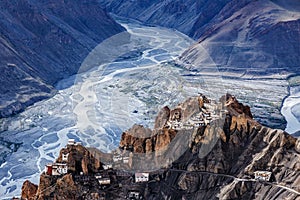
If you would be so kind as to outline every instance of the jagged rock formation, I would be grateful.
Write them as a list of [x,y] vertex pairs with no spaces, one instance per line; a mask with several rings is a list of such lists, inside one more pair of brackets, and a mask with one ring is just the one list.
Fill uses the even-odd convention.
[[133,152],[138,153],[150,153],[154,151],[158,151],[165,148],[173,139],[176,135],[178,131],[174,129],[167,128],[167,122],[171,120],[172,121],[177,119],[183,122],[187,121],[193,114],[200,111],[204,106],[204,100],[205,102],[209,101],[203,96],[194,98],[190,98],[184,102],[180,104],[174,109],[171,110],[168,106],[164,107],[158,114],[155,121],[154,129],[152,130],[144,127],[140,125],[135,125],[130,129],[122,134],[120,143],[120,147],[124,149],[128,149],[131,145],[133,148]]
[[[94,174],[99,171],[102,167],[100,161],[93,156],[86,148],[79,144],[77,145],[69,145],[61,150],[59,156],[56,161],[56,163],[66,163],[68,167],[68,174],[61,176],[51,176],[44,172],[43,173],[40,178],[40,182],[38,188],[34,185],[28,181],[24,182],[22,189],[22,198],[25,199],[78,199],[82,198],[84,190],[76,181],[75,177],[79,175],[82,171],[84,175],[80,176],[85,176],[89,174]],[[64,158],[62,157],[67,156]]]
[[38,187],[38,186],[34,184],[27,180],[27,181],[24,182],[22,187],[22,191],[21,198],[23,199],[27,199],[29,200],[33,198],[31,197],[34,197],[37,191]]
[[197,130],[189,126],[189,130],[180,127],[188,122],[191,117],[197,113],[205,109],[204,102],[209,103],[208,99],[204,96],[200,96],[198,97],[190,98],[173,109],[166,106],[159,112],[156,118],[154,128],[153,130],[144,127],[140,125],[135,125],[130,129],[122,134],[119,147],[125,151],[129,151],[132,152],[131,158],[132,160],[131,170],[150,170],[158,169],[162,167],[167,167],[181,155],[185,151],[189,148],[190,143],[190,139]]
[[0,91],[1,95],[0,102],[0,117],[11,115],[23,110],[27,106],[39,100],[52,96],[54,93],[53,85],[59,80],[67,77],[77,72],[81,64],[90,51],[97,45],[105,39],[120,32],[126,30],[118,24],[104,11],[100,7],[97,1],[59,1],[55,0],[45,1],[21,0],[5,0],[0,2],[0,14],[1,18],[0,25],[1,34],[0,39],[0,67],[1,71],[0,78]]
[[[163,108],[156,119],[156,129],[152,131],[137,125],[123,134],[120,144],[120,147],[141,155],[146,155],[152,151],[155,156],[151,158],[153,162],[162,154],[155,154],[164,148],[175,150],[182,144],[189,140],[187,149],[175,160],[171,162],[169,166],[161,170],[153,170],[150,175],[151,181],[143,183],[133,183],[133,174],[119,170],[110,170],[98,171],[101,175],[108,174],[111,180],[109,188],[99,187],[93,178],[99,165],[95,165],[95,159],[84,147],[78,146],[68,147],[62,150],[57,161],[62,161],[62,154],[74,151],[72,157],[70,153],[68,160],[72,173],[59,177],[48,176],[42,173],[38,193],[40,199],[49,196],[58,199],[80,199],[84,198],[97,199],[101,197],[108,199],[125,199],[131,191],[138,192],[145,199],[288,199],[295,200],[300,198],[300,190],[299,186],[300,180],[300,140],[295,138],[281,130],[274,130],[263,126],[253,120],[249,107],[241,104],[232,95],[226,95],[219,99],[222,103],[221,109],[227,108],[224,117],[216,118],[208,124],[197,127],[191,135],[183,131],[184,125],[180,128],[173,126],[167,127],[169,120],[175,118],[190,120],[188,116],[194,117],[193,113],[205,112],[211,104],[202,97],[191,98],[174,109]],[[72,167],[72,158],[81,159],[85,157],[89,159],[92,169],[87,171],[86,177],[90,177],[88,186],[81,182],[76,175],[78,169]],[[270,181],[259,181],[254,178],[254,171],[268,171],[272,173]],[[56,184],[46,192],[41,192],[54,183]],[[158,142],[158,137],[167,138],[162,143]],[[158,130],[163,130],[160,137],[155,134]],[[175,134],[172,139],[167,137],[170,132]],[[187,137],[182,141],[182,135]],[[140,139],[138,135],[144,136]]]
[[[74,173],[78,173],[82,172],[85,174],[94,173],[98,171],[101,167],[101,165],[100,160],[96,159],[86,148],[81,145],[67,145],[67,147],[62,149],[60,152],[59,156],[56,161],[56,162],[60,163],[64,163],[64,162],[68,164],[68,171]],[[64,155],[68,156],[67,157],[67,161],[64,161],[63,156]]]

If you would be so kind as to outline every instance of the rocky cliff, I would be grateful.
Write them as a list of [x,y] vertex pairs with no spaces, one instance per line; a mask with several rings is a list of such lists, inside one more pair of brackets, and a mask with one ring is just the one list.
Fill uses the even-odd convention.
[[[22,199],[82,199],[84,197],[83,192],[88,192],[78,183],[83,179],[74,178],[80,176],[85,177],[89,174],[94,174],[100,170],[103,169],[99,160],[94,157],[86,148],[79,144],[75,145],[69,145],[61,150],[58,158],[57,158],[55,163],[63,163],[67,164],[68,168],[68,173],[62,176],[54,176],[48,174],[47,171],[42,173],[40,177],[40,182],[38,187],[28,181],[24,182],[22,189]],[[87,194],[86,199],[89,198]],[[65,154],[66,158],[63,158]],[[82,175],[79,174],[82,173]]]
[[126,30],[118,24],[104,11],[100,7],[97,1],[70,1],[52,0],[48,1],[16,0],[9,1],[5,0],[0,2],[0,29],[1,33],[0,38],[0,67],[1,71],[0,78],[0,91],[1,95],[0,102],[0,117],[11,115],[23,110],[27,106],[39,100],[52,96],[54,93],[53,85],[59,80],[69,76],[77,72],[81,64],[90,51],[103,40],[113,35]]
[[[253,120],[249,107],[241,104],[232,95],[226,95],[221,98],[219,103],[214,103],[203,96],[192,98],[172,109],[166,107],[161,110],[157,118],[154,131],[137,125],[123,134],[120,144],[120,149],[125,149],[133,153],[137,153],[141,156],[154,152],[155,156],[152,162],[156,162],[155,158],[161,156],[158,152],[164,149],[178,150],[188,139],[187,146],[178,157],[165,157],[164,162],[169,164],[162,169],[155,169],[150,172],[150,181],[139,183],[133,182],[134,174],[130,169],[126,171],[117,169],[103,170],[95,159],[84,147],[78,146],[68,147],[62,150],[56,162],[62,162],[62,154],[71,153],[78,156],[68,156],[68,162],[71,166],[68,174],[61,176],[49,176],[42,174],[37,196],[46,199],[51,197],[57,199],[87,199],[127,199],[132,192],[138,193],[143,199],[274,199],[291,199],[295,200],[300,198],[300,190],[299,186],[300,180],[300,141],[281,130],[274,130],[263,126]],[[91,170],[87,170],[86,176],[77,176],[78,170],[71,167],[72,159],[80,161],[80,165],[84,165],[83,156],[91,161],[87,166],[92,166]],[[107,187],[97,184],[95,177],[97,171],[103,177],[109,177],[111,181]],[[259,170],[271,174],[270,180],[254,179],[255,175]],[[200,114],[204,114],[206,123],[189,128],[190,122],[202,119]],[[26,189],[29,184],[25,182],[22,195],[29,197],[33,190]],[[164,131],[157,136],[156,132],[160,130]],[[187,135],[184,141],[182,135]],[[145,169],[135,169],[140,172]],[[157,141],[162,138],[163,143]],[[36,195],[31,199],[37,199]],[[219,109],[221,113],[215,112]],[[192,130],[192,134],[188,134]]]

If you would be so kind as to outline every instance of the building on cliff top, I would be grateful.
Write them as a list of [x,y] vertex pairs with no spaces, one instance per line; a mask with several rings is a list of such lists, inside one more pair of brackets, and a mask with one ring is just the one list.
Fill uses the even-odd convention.
[[81,145],[81,142],[75,142],[75,139],[69,139],[67,145],[73,146],[74,145]]
[[63,163],[54,163],[46,165],[45,170],[45,172],[47,175],[56,176],[67,174],[68,170],[68,168],[67,164]]

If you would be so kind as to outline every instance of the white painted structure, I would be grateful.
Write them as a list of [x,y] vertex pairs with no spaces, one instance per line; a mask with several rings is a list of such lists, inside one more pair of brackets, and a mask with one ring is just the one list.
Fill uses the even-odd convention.
[[62,157],[62,161],[68,161],[68,159],[69,153],[65,154],[63,152]]
[[68,141],[68,145],[75,145],[75,139],[69,139]]
[[119,155],[114,155],[113,158],[113,162],[116,162],[114,163],[119,162],[123,162],[124,164],[128,164],[130,159],[130,157],[128,156],[117,154]]
[[131,191],[131,193],[130,191],[128,195],[129,199],[141,199],[141,196],[139,192]]
[[102,178],[98,179],[99,184],[102,185],[107,185],[111,184],[111,182],[110,178]]
[[114,168],[113,167],[113,165],[111,164],[103,164],[103,169],[106,170]]
[[135,173],[135,181],[136,183],[141,182],[148,182],[149,180],[149,173]]
[[46,165],[45,169],[45,173],[48,175],[52,175],[55,176],[67,174],[68,170],[68,167],[66,163],[52,163],[54,164],[50,164]]
[[72,145],[70,146],[75,145],[82,145],[82,143],[80,142],[75,142],[75,139],[69,139],[67,145]]
[[256,180],[269,181],[271,177],[272,173],[273,172],[263,171],[256,171],[254,172],[255,178]]
[[124,164],[128,164],[129,162],[129,157],[127,156],[125,157],[123,157],[123,162]]
[[113,158],[114,163],[115,162],[122,161],[122,159],[123,159],[121,155],[114,155]]

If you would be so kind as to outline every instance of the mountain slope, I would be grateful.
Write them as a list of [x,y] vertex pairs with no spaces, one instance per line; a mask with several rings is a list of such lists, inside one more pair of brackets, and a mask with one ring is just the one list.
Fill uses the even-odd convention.
[[1,1],[0,6],[0,28],[1,32],[0,39],[0,44],[1,48],[0,53],[1,59],[0,64],[0,68],[3,73],[0,74],[1,84],[0,90],[1,96],[1,101],[0,116],[6,116],[18,112],[36,100],[46,98],[52,95],[53,91],[53,85],[59,80],[69,76],[77,72],[83,60],[93,48],[106,38],[125,30],[125,29],[118,24],[104,11],[100,7],[97,1],[63,1],[55,0],[45,1],[23,0],[15,0],[11,1]]
[[[280,75],[284,78],[286,74],[296,73],[300,72],[298,67],[300,51],[300,13],[291,11],[277,5],[270,1],[254,1],[245,4],[243,1],[233,1],[225,6],[219,14],[203,29],[198,29],[195,33],[196,37],[199,38],[199,42],[182,54],[182,60],[189,69],[204,70],[209,70],[210,67],[216,67],[226,75],[226,72],[233,72],[240,76],[248,77],[275,74]],[[205,54],[202,50],[205,49]]]
[[246,0],[231,0],[221,1],[217,0],[207,1],[198,1],[192,0],[184,1],[180,0],[170,1],[133,1],[111,0],[101,0],[103,7],[116,14],[127,17],[137,19],[147,24],[156,25],[174,28],[200,41],[184,53],[181,60],[185,63],[188,69],[197,70],[208,70],[212,67],[219,70],[227,75],[234,72],[233,76],[242,76],[246,77],[261,76],[278,74],[284,78],[291,73],[299,73],[300,37],[300,6],[298,0],[290,0],[286,1],[280,0],[260,0],[256,1]]
[[120,16],[136,19],[150,25],[156,25],[163,26],[176,29],[190,36],[194,36],[195,28],[200,29],[208,23],[218,13],[229,0],[219,1],[221,0],[207,1],[203,0],[199,1],[191,0],[172,0],[174,1],[166,0],[149,0],[135,1],[113,0],[100,0],[100,2],[103,6],[105,8],[111,12]]

